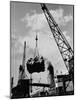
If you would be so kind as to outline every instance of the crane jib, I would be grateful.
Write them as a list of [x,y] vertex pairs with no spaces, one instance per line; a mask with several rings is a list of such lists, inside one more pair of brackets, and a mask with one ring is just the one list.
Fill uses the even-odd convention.
[[[72,59],[74,57],[74,54],[72,49],[68,42],[66,39],[64,35],[60,29],[58,25],[54,19],[50,12],[44,3],[41,4],[41,8],[42,8],[44,14],[49,25],[51,31],[55,40],[56,43],[57,45],[61,54],[62,57],[66,67],[67,67],[66,61],[68,61],[69,62],[69,69],[67,68],[69,73],[71,71],[71,66],[72,66],[72,69],[74,67],[74,63],[72,63],[72,62],[74,62],[74,61],[71,61],[71,59],[74,60],[74,59]],[[61,44],[58,42],[61,41]],[[57,36],[58,35],[58,37]],[[64,49],[66,49],[64,50]],[[71,64],[70,63],[71,62]],[[70,65],[72,65],[70,66]],[[64,52],[65,51],[65,52]],[[66,60],[65,59],[66,59]],[[70,62],[69,62],[70,61]]]

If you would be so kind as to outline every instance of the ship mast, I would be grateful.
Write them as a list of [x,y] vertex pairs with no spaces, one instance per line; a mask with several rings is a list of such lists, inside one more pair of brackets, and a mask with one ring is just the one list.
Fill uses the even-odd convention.
[[25,70],[26,64],[25,66],[26,54],[26,41],[24,41],[24,47],[23,56],[22,65],[20,65],[19,70],[19,80],[22,79],[24,79],[25,78],[26,80],[27,76],[25,72]]
[[38,37],[36,33],[36,39],[35,37],[36,42],[35,53],[34,52],[34,57],[39,57],[38,45]]

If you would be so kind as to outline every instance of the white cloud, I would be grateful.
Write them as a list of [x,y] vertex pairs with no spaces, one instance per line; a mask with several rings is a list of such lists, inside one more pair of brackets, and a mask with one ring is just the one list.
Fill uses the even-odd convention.
[[68,16],[64,16],[65,23],[66,22],[68,22],[73,19],[72,15],[69,14]]
[[[23,19],[22,17],[22,22],[23,20],[26,24],[26,27],[29,27],[33,30],[42,30],[40,29],[48,30],[49,27],[47,26],[47,22],[45,17],[43,13],[41,14],[33,13],[31,16],[28,12],[28,15],[27,13]],[[54,10],[50,10],[50,14],[51,13],[55,20],[59,25],[60,26],[61,24],[61,26],[65,25],[70,21],[72,20],[72,15],[70,14],[68,14],[64,16],[64,10],[61,8]]]
[[64,10],[61,8],[60,8],[56,10],[51,10],[50,12],[54,18],[57,23],[62,26],[67,24],[68,22],[72,20],[72,15],[71,14],[67,15],[69,14],[65,15],[64,14]]
[[46,22],[45,16],[43,14],[39,14],[35,13],[31,15],[29,14],[27,14],[23,19],[24,22],[28,22],[27,23],[26,27],[29,27],[33,30],[39,30],[43,28],[44,28],[47,23]]

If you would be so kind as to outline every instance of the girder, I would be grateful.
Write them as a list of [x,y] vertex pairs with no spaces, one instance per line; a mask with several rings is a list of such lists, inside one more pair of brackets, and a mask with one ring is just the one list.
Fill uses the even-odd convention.
[[[54,19],[50,12],[47,8],[45,4],[41,4],[42,9],[46,18],[52,33],[58,47],[64,62],[68,71],[68,72],[72,69],[71,66],[68,65],[67,63],[68,63],[70,59],[72,59],[74,55],[73,52],[72,48],[71,47],[66,39],[64,35],[60,29],[58,25]],[[72,65],[72,67],[73,67],[73,66]]]

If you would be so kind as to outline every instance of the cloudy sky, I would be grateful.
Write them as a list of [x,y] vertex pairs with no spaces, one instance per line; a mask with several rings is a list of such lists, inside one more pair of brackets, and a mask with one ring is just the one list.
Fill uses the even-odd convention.
[[[63,74],[68,72],[65,66],[62,58],[59,51],[57,46],[55,42],[49,27],[45,17],[41,9],[41,8],[40,4],[30,3],[15,2],[11,2],[11,35],[11,76],[15,77],[14,78],[14,84],[18,83],[17,82],[18,78],[19,65],[22,64],[23,46],[25,40],[27,45],[26,54],[26,60],[34,55],[35,41],[35,37],[37,33],[38,35],[38,44],[39,54],[43,56],[51,62],[54,67],[54,73],[56,73],[58,69],[58,74],[62,71]],[[60,5],[50,4],[46,4],[49,10],[53,16],[55,20],[58,24],[63,33],[71,46],[73,49],[73,6],[69,5]],[[36,75],[38,74],[36,73],[35,73]],[[35,76],[34,74],[33,76]],[[43,74],[44,76],[44,73]]]

